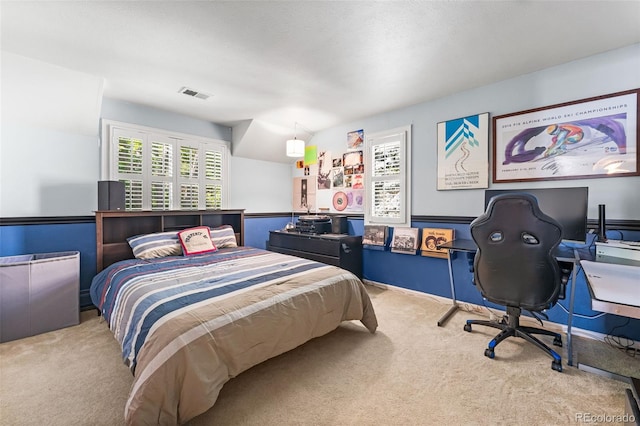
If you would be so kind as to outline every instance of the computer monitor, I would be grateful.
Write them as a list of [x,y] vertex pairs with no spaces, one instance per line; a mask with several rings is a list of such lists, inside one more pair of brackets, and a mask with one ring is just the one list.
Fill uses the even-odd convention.
[[588,187],[569,187],[567,188],[547,188],[525,189],[485,190],[485,210],[491,198],[494,196],[505,193],[522,192],[528,193],[536,197],[540,208],[544,213],[558,221],[563,229],[562,238],[564,241],[573,242],[586,243],[588,202]]

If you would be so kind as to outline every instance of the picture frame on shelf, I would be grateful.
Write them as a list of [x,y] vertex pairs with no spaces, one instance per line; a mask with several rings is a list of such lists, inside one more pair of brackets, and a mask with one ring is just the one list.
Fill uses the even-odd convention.
[[454,229],[428,228],[422,228],[422,237],[421,252],[422,256],[434,257],[447,259],[449,256],[449,250],[437,248],[439,245],[453,240],[454,234]]
[[393,230],[393,236],[391,246],[391,251],[396,253],[409,254],[415,255],[418,248],[419,238],[419,229],[415,228],[395,227]]
[[379,246],[383,247],[386,246],[388,237],[388,226],[384,225],[364,225],[364,233],[362,243],[364,245]]

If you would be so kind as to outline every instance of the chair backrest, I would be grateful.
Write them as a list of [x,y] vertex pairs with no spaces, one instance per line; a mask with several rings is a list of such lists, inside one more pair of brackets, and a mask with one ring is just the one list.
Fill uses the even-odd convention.
[[489,301],[506,306],[520,307],[532,311],[539,311],[551,307],[558,299],[561,286],[561,272],[553,252],[561,241],[562,229],[558,222],[541,211],[535,197],[526,193],[507,193],[492,198],[487,207],[486,212],[471,223],[471,234],[478,248],[474,260],[474,279],[482,294]]

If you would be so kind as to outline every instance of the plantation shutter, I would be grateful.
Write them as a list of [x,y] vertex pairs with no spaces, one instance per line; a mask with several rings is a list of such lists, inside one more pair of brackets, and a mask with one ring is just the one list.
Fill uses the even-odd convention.
[[401,183],[400,166],[401,142],[397,140],[378,143],[372,146],[373,164],[372,189],[371,193],[372,201],[372,218],[378,218],[399,219],[401,212]]
[[205,205],[207,209],[218,209],[222,208],[222,190],[223,152],[220,150],[215,150],[209,149],[205,151]]
[[406,130],[400,128],[400,131],[382,132],[367,138],[366,149],[367,157],[365,164],[371,171],[365,175],[369,177],[366,186],[368,194],[365,201],[366,205],[366,224],[373,223],[392,224],[398,226],[410,226],[410,205],[409,200],[410,190],[407,176],[409,172],[408,166],[407,149],[408,143]]
[[123,181],[125,185],[125,210],[160,210],[183,209],[187,210],[222,209],[226,203],[226,197],[228,170],[228,147],[226,142],[180,134],[173,134],[150,128],[105,121],[103,139],[109,141],[103,148],[103,165],[107,170],[101,174],[102,179]]
[[150,190],[151,210],[166,210],[171,209],[173,192],[173,170],[174,166],[173,157],[173,150],[174,146],[171,141],[162,141],[157,136],[151,144],[151,167]]
[[144,148],[143,135],[135,135],[131,133],[114,132],[112,146],[115,151],[112,157],[115,159],[117,172],[117,180],[124,182],[125,188],[125,210],[142,210],[143,206],[144,155]]
[[179,203],[180,209],[197,209],[199,205],[199,150],[198,145],[191,145],[181,141],[179,144],[179,175],[178,179],[179,185]]

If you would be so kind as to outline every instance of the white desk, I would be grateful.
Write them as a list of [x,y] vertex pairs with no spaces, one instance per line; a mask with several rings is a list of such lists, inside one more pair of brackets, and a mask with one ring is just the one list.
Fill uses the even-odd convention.
[[592,301],[592,309],[599,311],[640,319],[640,266],[636,266],[595,261],[581,260],[581,265],[585,273]]
[[[620,259],[625,264],[608,263],[616,260],[609,258],[607,262],[586,260],[579,260],[586,277],[587,286],[591,296],[593,310],[634,318],[640,319],[640,262],[629,264],[628,260]],[[630,383],[636,395],[640,392],[637,386],[640,382],[637,378],[627,377],[592,366],[578,363],[577,368],[586,371]]]

